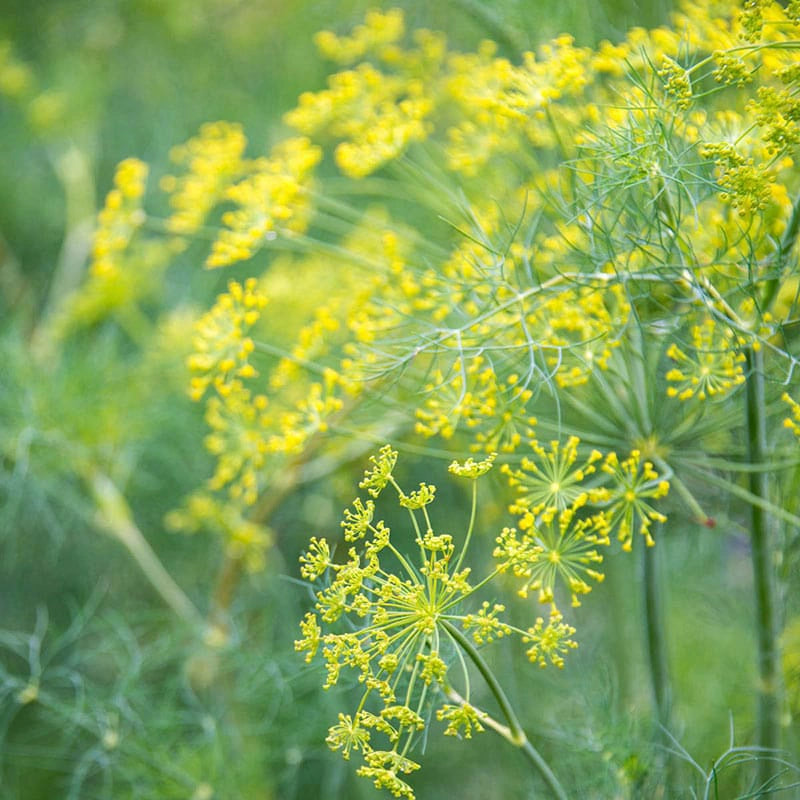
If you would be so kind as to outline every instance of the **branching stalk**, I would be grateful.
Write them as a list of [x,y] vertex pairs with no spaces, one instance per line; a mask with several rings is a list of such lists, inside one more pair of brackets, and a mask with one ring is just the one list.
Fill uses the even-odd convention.
[[516,747],[520,748],[528,759],[537,770],[552,794],[558,800],[567,800],[567,794],[550,767],[541,755],[529,741],[511,704],[493,673],[478,651],[459,629],[446,620],[440,620],[443,627],[468,656],[480,673],[498,704],[502,713],[508,724],[507,728],[489,717],[482,717],[488,726]]

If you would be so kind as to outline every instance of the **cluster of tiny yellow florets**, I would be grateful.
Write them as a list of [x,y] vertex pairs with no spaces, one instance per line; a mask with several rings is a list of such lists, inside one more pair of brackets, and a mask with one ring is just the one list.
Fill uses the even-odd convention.
[[240,381],[233,381],[230,385],[230,391],[223,395],[213,395],[207,399],[205,419],[211,431],[205,440],[206,449],[217,458],[214,474],[207,484],[210,490],[219,490],[228,487],[231,498],[250,506],[255,503],[261,488],[259,480],[269,451],[267,432],[272,424],[266,395],[253,395]]
[[[542,377],[552,377],[561,389],[587,383],[597,370],[605,371],[619,340],[612,335],[624,324],[631,309],[620,286],[569,288],[546,294],[532,291],[504,304],[503,310],[482,314],[473,306],[480,287],[489,285],[479,274],[469,276],[468,267],[458,268],[456,280],[465,288],[450,289],[445,301],[446,275],[422,280],[417,302],[426,297],[455,316],[461,310],[457,304],[463,295],[465,301],[462,317],[482,316],[481,324],[466,325],[449,330],[436,344],[453,360],[439,354],[448,367],[436,367],[424,387],[425,398],[416,411],[416,431],[427,436],[439,435],[450,439],[459,427],[471,431],[476,449],[513,452],[530,434],[535,418],[526,409],[533,394],[530,366],[534,366]],[[484,354],[493,350],[504,352],[500,365],[511,355],[515,359],[499,375],[498,362]],[[528,366],[527,382],[509,368],[520,366],[532,358],[539,362]],[[496,294],[502,296],[503,288],[496,287]],[[474,281],[475,291],[466,281]]]
[[750,106],[763,132],[762,137],[769,153],[774,154],[794,150],[800,142],[800,101],[796,92],[797,83],[800,76],[799,65],[795,64],[780,71],[781,80],[788,86],[777,87],[773,86],[760,86],[755,97]]
[[666,373],[666,379],[670,384],[667,389],[667,395],[682,400],[716,398],[724,396],[745,380],[743,365],[745,356],[741,349],[740,337],[733,333],[729,327],[723,327],[710,316],[691,328],[691,349],[689,355],[674,341],[667,350],[667,356],[677,364]]
[[[467,534],[458,542],[451,534],[435,534],[428,509],[435,497],[435,486],[423,483],[418,491],[405,493],[393,477],[398,454],[388,444],[371,458],[372,465],[359,485],[372,499],[356,499],[342,521],[345,542],[349,544],[346,560],[333,558],[328,540],[314,537],[300,560],[302,577],[318,584],[315,611],[308,613],[300,625],[302,635],[294,645],[310,662],[321,649],[327,672],[326,688],[337,684],[344,668],[355,670],[364,689],[355,715],[339,714],[338,722],[330,728],[327,743],[347,760],[357,751],[364,762],[356,772],[399,797],[414,798],[413,790],[404,777],[421,766],[407,756],[411,748],[422,739],[430,709],[437,708],[436,719],[447,723],[444,734],[469,736],[483,730],[487,715],[470,702],[469,680],[465,671],[473,645],[485,645],[503,636],[516,635],[529,645],[528,656],[534,664],[563,666],[563,655],[578,645],[570,638],[574,631],[555,609],[547,626],[541,618],[528,629],[518,628],[501,618],[505,606],[484,601],[477,612],[462,614],[462,607],[478,589],[498,574],[497,570],[475,586],[470,581],[471,569],[464,565],[475,520],[474,511]],[[400,506],[407,508],[419,552],[418,564],[395,547],[389,527],[376,517],[376,502],[388,486],[395,490]],[[491,469],[494,455],[480,461],[453,462],[449,472],[472,481],[474,509],[477,480]],[[460,673],[466,688],[465,697],[450,691],[455,673]],[[458,703],[441,703],[443,696],[460,699]],[[389,746],[378,749],[378,739],[387,741]],[[453,658],[454,650],[462,650],[459,658]]]
[[314,41],[321,54],[329,60],[344,64],[352,63],[375,51],[382,51],[402,38],[406,29],[403,14],[399,9],[391,9],[384,13],[378,10],[367,11],[364,24],[356,26],[350,36],[337,36],[329,31],[321,31],[315,35]]
[[690,76],[686,69],[668,56],[664,56],[658,74],[663,81],[665,93],[674,100],[676,108],[684,110],[690,106],[692,98],[692,89]]
[[114,188],[108,193],[103,210],[98,214],[98,227],[93,240],[90,273],[95,277],[116,276],[117,257],[127,249],[133,236],[145,221],[146,217],[142,203],[148,171],[147,165],[136,159],[127,159],[118,165],[114,180]]
[[791,410],[791,417],[785,418],[784,421],[784,426],[790,430],[800,439],[800,404],[792,398],[788,393],[784,393],[781,399],[788,404]]
[[740,154],[733,145],[727,142],[705,144],[701,149],[702,156],[713,160],[716,168],[718,182],[722,191],[719,197],[739,210],[741,216],[767,207],[770,197],[770,183],[774,180],[774,176],[761,166],[756,164],[755,159]]
[[240,125],[224,122],[216,122],[203,125],[198,135],[172,150],[171,157],[176,164],[186,168],[186,172],[179,176],[164,176],[160,187],[170,195],[170,204],[173,211],[167,222],[168,229],[177,234],[188,235],[196,232],[204,223],[210,211],[222,200],[229,185],[240,175],[244,168],[243,157],[247,141]]
[[615,452],[608,453],[600,469],[611,477],[611,485],[592,488],[589,493],[590,502],[601,506],[602,510],[595,518],[600,529],[608,535],[615,533],[624,551],[631,551],[634,533],[639,533],[645,540],[648,547],[655,544],[650,528],[653,522],[662,523],[666,521],[666,516],[655,508],[650,501],[665,497],[669,490],[669,483],[658,475],[651,462],[642,459],[640,450],[633,450],[628,458],[620,462]]
[[259,318],[268,298],[259,290],[256,279],[250,278],[243,285],[235,281],[228,282],[228,292],[220,295],[215,305],[197,322],[194,343],[194,352],[189,360],[189,366],[194,374],[191,383],[190,392],[193,399],[199,400],[211,384],[223,396],[229,393],[236,378],[251,378],[257,374],[249,359],[254,347],[253,340],[246,334]]
[[526,654],[531,661],[544,668],[549,662],[560,668],[564,666],[564,656],[568,651],[577,647],[577,643],[569,637],[576,632],[573,627],[563,622],[563,617],[557,609],[553,609],[546,627],[542,617],[537,618],[536,623],[528,632],[527,636],[523,637],[523,642],[532,644]]
[[228,186],[222,197],[237,206],[235,210],[225,212],[222,217],[223,228],[214,243],[205,265],[218,268],[251,257],[263,242],[281,233],[298,233],[306,230],[310,208],[308,191],[313,170],[321,158],[321,150],[304,138],[291,138],[280,143],[267,158],[258,159],[250,166],[250,174],[239,182]]
[[423,83],[418,80],[408,80],[384,74],[369,64],[363,64],[354,69],[339,73],[329,78],[329,89],[318,93],[305,93],[300,97],[298,107],[286,115],[286,123],[307,136],[323,131],[325,136],[342,139],[334,151],[337,164],[346,175],[357,178],[365,176],[402,153],[410,142],[423,139],[427,136],[426,118],[431,109],[430,100],[425,96]]
[[740,14],[739,18],[739,22],[742,28],[742,38],[751,42],[755,41],[760,37],[764,23],[764,13],[765,9],[772,5],[772,0],[744,0],[743,9]]
[[87,278],[79,290],[69,297],[54,321],[55,333],[60,334],[71,328],[94,324],[112,315],[134,336],[140,335],[148,323],[140,307],[143,301],[158,295],[164,269],[182,245],[176,239],[148,238],[142,230],[147,218],[143,205],[148,169],[145,163],[133,158],[122,161],[118,166],[114,178],[114,186],[107,195],[104,206],[98,215],[97,228],[94,234]]
[[[501,569],[522,580],[521,596],[537,591],[539,601],[556,607],[555,599],[558,581],[562,581],[571,596],[573,605],[580,605],[579,597],[592,591],[589,580],[602,581],[604,576],[599,567],[603,560],[601,550],[615,533],[625,551],[631,550],[633,533],[638,531],[650,546],[654,544],[650,531],[652,523],[665,521],[666,517],[652,506],[651,501],[664,497],[670,488],[668,482],[659,478],[650,462],[643,460],[636,449],[621,464],[615,452],[604,455],[593,449],[579,461],[579,438],[573,435],[564,444],[554,440],[547,449],[534,440],[530,443],[534,455],[524,457],[518,470],[504,464],[503,469],[517,495],[509,510],[519,517],[518,528],[506,528],[497,539],[494,555],[501,562]],[[550,620],[556,628],[560,621]]]
[[460,423],[468,427],[476,427],[483,419],[493,417],[496,409],[496,388],[493,370],[479,357],[466,362],[461,359],[456,360],[451,373],[446,375],[441,369],[436,370],[431,381],[423,388],[429,395],[424,404],[416,410],[416,431],[428,436],[439,435],[446,439],[452,437]]
[[571,506],[580,499],[584,503],[586,491],[583,481],[596,470],[595,464],[603,455],[595,449],[577,466],[579,438],[571,435],[563,445],[558,441],[552,441],[548,451],[535,439],[529,443],[536,457],[523,456],[520,469],[513,469],[506,463],[501,469],[508,477],[510,486],[516,489],[518,497],[510,509],[512,513],[521,515],[520,527],[524,529],[532,527],[541,514],[543,522],[550,522],[555,515]]

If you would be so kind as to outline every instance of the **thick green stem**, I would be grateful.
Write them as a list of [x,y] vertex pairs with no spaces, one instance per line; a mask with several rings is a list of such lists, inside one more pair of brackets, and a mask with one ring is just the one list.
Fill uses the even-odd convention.
[[663,746],[664,756],[660,759],[664,777],[663,788],[669,795],[673,764],[668,743],[668,732],[671,726],[672,690],[670,678],[666,627],[663,606],[663,582],[659,565],[658,553],[655,547],[643,547],[643,573],[644,611],[648,665],[658,725],[655,741]]
[[490,726],[513,745],[519,748],[538,771],[553,796],[559,800],[567,800],[567,794],[550,767],[541,755],[529,741],[508,698],[488,665],[467,637],[456,627],[446,620],[441,620],[442,626],[476,666],[498,704],[502,713],[508,724],[508,728],[496,724]]
[[[758,697],[757,746],[774,751],[780,747],[780,726],[778,696],[780,680],[773,569],[773,563],[767,515],[762,505],[751,504],[751,525],[753,577],[754,581],[759,680]],[[746,410],[749,461],[754,467],[765,462],[767,451],[765,386],[763,351],[754,349],[747,351]],[[766,502],[769,495],[768,472],[755,470],[749,477],[749,487],[752,494]],[[766,790],[775,777],[775,760],[767,756],[759,761],[757,785]]]
[[644,600],[647,650],[647,654],[653,693],[659,724],[669,730],[671,714],[672,693],[669,675],[667,641],[662,602],[662,583],[658,568],[656,548],[652,547],[644,547],[643,554]]

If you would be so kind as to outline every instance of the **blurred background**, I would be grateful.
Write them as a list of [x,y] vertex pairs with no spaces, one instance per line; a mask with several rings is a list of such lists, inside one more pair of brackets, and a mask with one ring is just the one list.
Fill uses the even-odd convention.
[[[408,28],[426,27],[446,33],[452,49],[471,50],[484,38],[496,39],[510,58],[564,31],[586,46],[621,37],[630,26],[654,27],[668,20],[668,1],[603,0],[589,4],[539,0],[412,0],[388,4],[351,0],[0,0],[0,799],[9,800],[64,798],[365,798],[377,795],[324,745],[325,732],[345,703],[320,689],[321,669],[306,667],[291,649],[299,621],[311,598],[297,582],[297,555],[308,537],[338,527],[339,510],[350,500],[362,463],[287,497],[272,522],[277,542],[265,571],[247,579],[235,603],[232,645],[221,651],[175,621],[116,538],[106,535],[80,465],[108,458],[140,530],[175,580],[201,609],[218,572],[221,547],[209,537],[185,537],[165,531],[163,516],[210,473],[202,411],[186,397],[185,345],[142,357],[132,341],[103,325],[90,326],[58,353],[43,356],[37,333],[85,276],[94,220],[119,161],[132,155],[149,163],[155,179],[169,172],[169,151],[209,120],[239,121],[258,152],[287,133],[280,120],[302,91],[320,89],[330,69],[311,43],[317,30],[349,31],[371,6],[404,8]],[[597,590],[577,654],[563,674],[533,673],[524,658],[500,647],[494,657],[518,665],[509,685],[544,752],[570,768],[583,797],[655,797],[647,778],[656,756],[650,748],[649,687],[641,682],[643,653],[637,614],[640,576],[630,559],[611,559],[608,582]],[[704,766],[729,744],[728,710],[749,725],[754,665],[730,661],[750,633],[746,539],[740,530],[724,540],[693,528],[670,548],[669,574],[675,667],[677,708],[708,708],[705,724],[679,733]],[[416,784],[420,798],[537,797],[519,756],[488,735],[477,742],[432,741]],[[247,267],[208,272],[190,248],[163,276],[158,313],[183,307],[207,308],[230,277],[247,275]],[[441,488],[440,506],[464,507],[455,489]],[[410,462],[407,483],[438,478]]]

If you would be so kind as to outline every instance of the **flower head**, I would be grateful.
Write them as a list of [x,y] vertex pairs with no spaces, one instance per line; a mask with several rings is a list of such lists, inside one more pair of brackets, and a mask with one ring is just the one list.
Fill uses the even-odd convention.
[[[411,559],[396,548],[389,528],[376,517],[375,501],[357,499],[345,512],[342,524],[345,540],[352,543],[343,562],[332,559],[328,541],[314,536],[300,560],[302,576],[317,585],[315,610],[307,614],[301,624],[301,636],[294,645],[310,662],[320,651],[326,667],[325,688],[337,685],[344,669],[354,671],[363,690],[356,714],[342,714],[330,729],[327,743],[346,758],[358,752],[364,761],[356,772],[399,796],[413,798],[413,791],[403,777],[420,766],[405,755],[423,732],[430,710],[461,676],[467,695],[459,705],[443,704],[437,718],[448,723],[445,734],[467,736],[482,730],[485,715],[470,703],[466,660],[457,651],[471,648],[467,635],[479,646],[513,634],[538,648],[556,665],[570,644],[566,639],[574,631],[557,619],[547,631],[517,628],[503,619],[504,605],[485,601],[474,614],[461,611],[477,590],[470,580],[471,568],[462,567],[474,525],[474,513],[465,537],[435,532],[428,510],[434,502],[433,486],[424,482],[416,492],[404,493],[393,475],[398,453],[387,445],[371,458],[372,464],[360,486],[376,498],[388,487],[395,489],[398,505],[408,511],[419,558]],[[483,462],[459,464],[452,471],[471,478],[474,501],[477,477],[490,469],[492,457]],[[524,570],[532,553],[547,550],[525,541],[529,554],[508,554],[505,565]],[[574,550],[588,563],[593,560],[585,544],[576,544]],[[578,575],[571,565],[573,550],[566,549],[566,574]],[[479,583],[484,586],[497,575],[496,570]],[[573,591],[582,590],[573,579]]]
[[745,380],[743,366],[746,357],[738,348],[738,338],[728,330],[721,335],[714,319],[710,316],[691,328],[691,350],[689,355],[674,342],[667,351],[667,356],[675,361],[676,365],[665,374],[670,385],[667,390],[668,396],[684,400],[694,398],[701,400],[725,395]]
[[595,463],[603,456],[594,449],[577,467],[579,438],[571,435],[565,444],[555,441],[550,442],[549,451],[536,441],[530,442],[536,458],[524,457],[521,463],[521,469],[515,470],[506,465],[501,469],[508,477],[510,485],[517,489],[518,497],[509,510],[522,516],[520,528],[531,527],[541,513],[543,522],[549,522],[559,512],[568,508],[585,495],[584,480],[596,470]]
[[650,529],[653,522],[665,522],[667,517],[647,501],[665,497],[669,490],[669,482],[660,478],[649,461],[642,461],[640,451],[634,449],[628,458],[620,462],[616,453],[610,453],[603,462],[601,470],[612,478],[612,486],[599,488],[590,492],[591,502],[601,505],[602,509],[595,519],[600,530],[610,532],[615,529],[623,550],[631,551],[634,532],[638,531],[645,539],[648,546],[655,544]]

